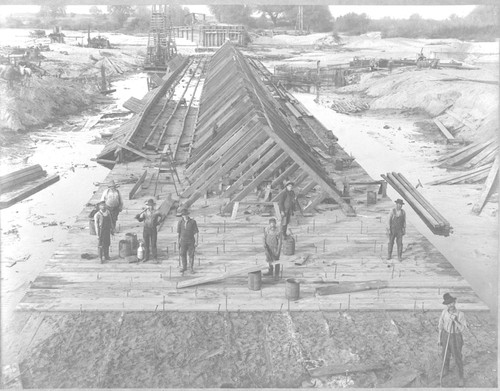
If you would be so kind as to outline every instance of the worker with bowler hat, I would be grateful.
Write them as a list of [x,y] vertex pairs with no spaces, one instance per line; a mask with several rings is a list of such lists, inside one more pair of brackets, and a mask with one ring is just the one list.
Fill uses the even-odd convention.
[[109,250],[110,244],[110,237],[114,232],[112,222],[111,214],[107,208],[105,201],[101,201],[97,204],[99,209],[94,216],[95,229],[98,240],[98,253],[101,263],[105,263],[105,260],[110,260]]
[[462,354],[463,339],[462,334],[467,325],[464,313],[456,309],[456,298],[449,293],[445,293],[443,296],[443,304],[447,306],[447,308],[443,310],[439,319],[438,329],[439,333],[438,340],[438,345],[442,347],[442,352],[443,362],[441,370],[441,376],[447,375],[449,371],[450,361],[451,355],[453,355],[458,368],[459,380],[459,386],[464,387],[464,376]]
[[119,214],[123,208],[123,201],[117,185],[114,180],[111,180],[108,185],[108,189],[105,190],[102,195],[101,200],[105,202],[107,208],[111,216],[113,229],[116,231],[116,222]]
[[154,261],[158,262],[157,259],[157,226],[162,222],[162,216],[159,211],[155,210],[155,202],[153,199],[149,199],[146,203],[146,208],[140,213],[135,216],[136,219],[141,222],[144,221],[143,236],[145,251],[143,263],[144,262],[148,261],[151,255]]
[[287,181],[285,184],[285,190],[281,196],[279,200],[279,205],[281,217],[281,225],[282,235],[284,239],[287,237],[287,228],[294,211],[296,199],[295,191],[294,193],[293,188],[294,183],[291,181]]
[[198,245],[198,236],[199,232],[196,221],[190,217],[187,209],[182,209],[180,214],[182,218],[179,220],[177,228],[179,250],[182,261],[182,265],[181,272],[184,273],[187,269],[187,257],[189,254],[190,272],[194,274],[194,257],[195,249]]
[[389,223],[388,230],[389,234],[388,255],[387,259],[390,260],[392,257],[392,253],[395,240],[397,244],[398,260],[402,262],[403,242],[403,237],[406,232],[406,214],[402,207],[404,203],[402,199],[397,199],[395,202],[396,206],[391,211],[389,217]]

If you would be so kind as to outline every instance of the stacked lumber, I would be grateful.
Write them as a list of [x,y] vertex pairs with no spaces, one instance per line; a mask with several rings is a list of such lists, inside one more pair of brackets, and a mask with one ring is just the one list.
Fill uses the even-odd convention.
[[38,179],[47,175],[46,171],[44,171],[40,165],[36,164],[16,171],[5,175],[0,177],[0,194],[2,194],[12,190],[25,184],[28,182]]
[[447,220],[416,190],[402,174],[393,172],[385,175],[381,175],[403,198],[421,218],[424,222],[435,235],[448,236],[452,230],[452,228]]
[[444,167],[450,170],[460,170],[460,173],[454,174],[448,177],[434,181],[429,183],[430,185],[447,184],[476,183],[486,180],[489,171],[492,167],[495,159],[498,153],[498,142],[495,140],[486,140],[488,141],[475,142],[446,155],[438,159],[439,166]]
[[369,109],[369,105],[365,102],[359,101],[352,99],[344,99],[340,100],[335,100],[331,103],[329,107],[335,111],[339,113],[347,114],[351,113],[360,112]]

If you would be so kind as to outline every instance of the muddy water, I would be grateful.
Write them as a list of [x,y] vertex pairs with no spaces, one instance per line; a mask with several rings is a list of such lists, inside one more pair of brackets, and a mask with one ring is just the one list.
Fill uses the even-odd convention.
[[2,326],[6,325],[8,318],[23,295],[29,285],[44,268],[47,261],[60,243],[64,241],[67,233],[67,226],[71,225],[96,189],[93,182],[100,182],[105,178],[109,170],[90,160],[98,154],[104,146],[100,143],[95,143],[96,139],[101,140],[100,133],[107,128],[114,128],[127,119],[120,117],[105,122],[105,128],[99,124],[89,131],[80,131],[88,119],[99,114],[100,110],[111,111],[125,111],[121,104],[131,96],[141,98],[147,91],[146,74],[136,74],[126,79],[114,82],[113,87],[117,90],[112,96],[115,100],[114,104],[80,114],[23,135],[13,134],[2,147],[0,155],[0,169],[2,173],[11,172],[31,164],[40,164],[50,175],[59,173],[60,181],[11,207],[0,211],[1,231],[1,264]]

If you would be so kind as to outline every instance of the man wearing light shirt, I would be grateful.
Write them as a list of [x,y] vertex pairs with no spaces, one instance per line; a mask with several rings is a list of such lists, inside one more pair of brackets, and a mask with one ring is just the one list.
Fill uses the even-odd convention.
[[444,359],[444,367],[443,376],[449,372],[450,358],[452,354],[453,356],[458,368],[459,376],[459,386],[464,387],[464,378],[462,356],[463,339],[462,334],[467,327],[465,316],[463,312],[457,310],[455,305],[456,299],[447,292],[443,297],[443,304],[447,306],[441,314],[438,327],[439,333],[438,343],[442,348],[442,356]]

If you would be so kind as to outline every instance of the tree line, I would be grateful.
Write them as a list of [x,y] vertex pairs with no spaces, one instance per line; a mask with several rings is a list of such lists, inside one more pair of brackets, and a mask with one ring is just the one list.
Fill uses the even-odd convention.
[[[381,32],[383,38],[399,37],[414,38],[455,38],[463,40],[493,40],[499,36],[499,8],[496,4],[478,5],[470,14],[464,17],[453,15],[445,20],[424,19],[420,15],[415,14],[406,19],[385,18],[381,19],[371,19],[365,14],[350,13],[334,18],[327,5],[312,5],[302,6],[303,29],[308,32],[331,32],[335,34],[358,35],[373,31]],[[95,6],[89,8],[90,15],[67,14],[65,5],[58,0],[53,0],[41,6],[38,15],[28,20],[8,16],[2,27],[51,28],[56,25],[68,30],[83,30],[89,28],[101,31],[149,32],[151,10],[144,6],[132,6],[116,5],[108,6],[106,12]],[[292,30],[298,29],[299,6],[241,5],[210,5],[209,9],[219,23],[242,24],[251,30],[278,29]],[[175,26],[182,25],[189,25],[196,22],[188,8],[177,5],[167,5],[167,23]]]

